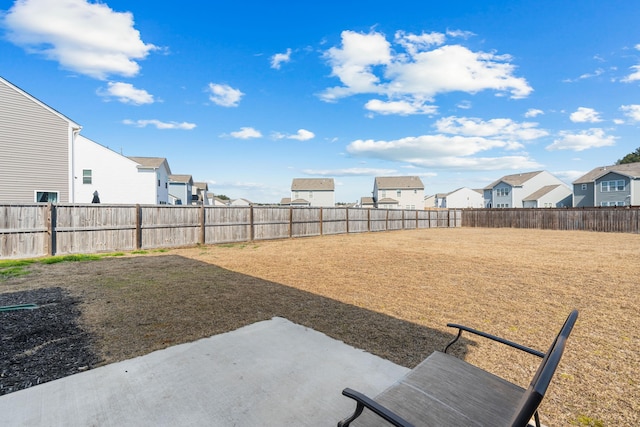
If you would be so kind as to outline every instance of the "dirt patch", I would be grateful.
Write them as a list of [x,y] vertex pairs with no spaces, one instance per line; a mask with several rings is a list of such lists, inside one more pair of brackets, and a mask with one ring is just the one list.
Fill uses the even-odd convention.
[[[640,303],[637,297],[640,247],[639,235],[528,230],[458,228],[353,234],[182,249],[163,254],[49,265],[33,264],[29,275],[0,282],[0,293],[60,287],[80,301],[81,325],[95,337],[94,348],[102,363],[114,362],[278,316],[312,328],[410,368],[452,338],[446,322],[463,323],[544,351],[572,308],[580,309],[580,316],[559,369],[540,411],[546,425],[632,425],[640,421]],[[468,361],[525,386],[540,360],[479,339],[465,341],[456,351]]]

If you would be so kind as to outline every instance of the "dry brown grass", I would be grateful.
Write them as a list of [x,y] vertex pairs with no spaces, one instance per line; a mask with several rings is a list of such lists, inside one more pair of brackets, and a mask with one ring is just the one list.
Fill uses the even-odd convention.
[[[279,315],[409,367],[448,341],[452,332],[445,326],[447,322],[462,323],[545,351],[572,307],[581,311],[563,360],[541,409],[543,422],[549,425],[633,425],[640,422],[640,300],[637,294],[639,273],[640,235],[557,231],[456,228],[355,234],[179,249],[160,255],[32,267],[32,275],[0,282],[0,292],[61,285],[83,300],[84,323],[97,334],[104,363],[128,358],[171,345],[218,333]],[[457,350],[460,357],[522,385],[527,384],[539,360],[470,336]]]

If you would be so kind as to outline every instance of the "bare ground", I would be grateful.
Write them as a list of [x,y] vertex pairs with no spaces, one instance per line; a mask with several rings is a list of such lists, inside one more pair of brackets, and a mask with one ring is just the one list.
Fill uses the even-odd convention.
[[[63,321],[70,325],[67,333],[49,329],[50,339],[22,349],[8,361],[3,353],[2,372],[28,372],[38,367],[39,360],[51,370],[51,355],[59,352],[48,344],[72,341],[78,350],[66,359],[68,369],[53,369],[60,377],[86,368],[130,358],[172,345],[224,332],[279,315],[410,368],[452,338],[447,322],[462,323],[545,351],[572,307],[581,312],[559,369],[541,408],[542,421],[548,425],[618,426],[639,424],[640,416],[640,300],[638,293],[640,242],[639,235],[558,231],[457,228],[354,234],[178,249],[165,253],[50,265],[32,264],[29,275],[0,281],[0,303],[29,295],[15,292],[46,290],[61,302],[53,307],[78,307],[79,319],[66,319],[64,310],[42,322]],[[540,360],[471,336],[456,349],[461,358],[525,386]],[[0,392],[9,385],[8,374],[0,377]],[[15,387],[31,385],[28,378]],[[2,330],[3,348],[7,336]]]

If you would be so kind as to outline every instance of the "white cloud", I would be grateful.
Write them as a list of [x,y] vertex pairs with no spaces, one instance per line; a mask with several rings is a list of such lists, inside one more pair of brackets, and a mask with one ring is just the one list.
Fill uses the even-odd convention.
[[303,129],[299,129],[296,134],[286,134],[278,132],[274,132],[272,135],[272,139],[291,139],[300,141],[304,141],[312,139],[316,136],[313,132]]
[[240,90],[232,88],[231,86],[225,84],[221,84],[209,83],[208,88],[210,93],[209,98],[211,101],[218,105],[226,107],[237,107],[241,99],[244,94]]
[[[635,71],[621,80],[624,82],[629,83],[634,82],[640,80],[640,65],[638,65],[630,67],[630,68]],[[640,50],[640,43],[633,47],[637,50]]]
[[519,123],[507,118],[499,118],[486,121],[477,118],[451,117],[443,118],[437,121],[435,125],[439,132],[456,135],[496,138],[508,140],[534,140],[548,135],[547,131],[537,128],[538,124],[531,122],[523,122]]
[[630,105],[624,105],[620,107],[620,110],[624,112],[625,116],[626,116],[635,122],[640,122],[640,105],[636,104],[632,104]]
[[230,135],[235,138],[240,139],[245,139],[258,138],[262,137],[262,136],[261,132],[251,127],[241,127],[240,131],[231,132]]
[[149,126],[154,126],[158,129],[163,130],[170,129],[191,130],[195,128],[196,124],[185,122],[180,123],[178,122],[163,122],[155,119],[147,120],[137,120],[135,121],[127,119],[122,121],[123,123],[129,125],[142,128]]
[[372,99],[365,104],[365,109],[379,114],[386,115],[395,114],[405,116],[405,115],[420,114],[436,114],[438,109],[437,106],[425,104],[418,101],[409,102],[407,101],[384,101],[376,99]]
[[601,122],[600,113],[593,109],[584,107],[579,107],[577,111],[573,112],[570,116],[570,121],[577,123],[586,123],[584,122],[592,123]]
[[154,102],[154,97],[146,91],[141,89],[136,89],[132,84],[119,82],[109,82],[106,90],[99,90],[98,94],[106,98],[114,97],[123,103],[137,105],[150,104]]
[[550,151],[559,150],[564,150],[583,151],[589,149],[615,145],[616,136],[606,135],[604,130],[600,128],[590,128],[592,129],[582,131],[578,133],[572,133],[568,131],[563,131],[559,133],[560,138],[555,140],[552,144],[545,148]]
[[313,132],[303,129],[299,129],[295,135],[291,135],[287,137],[290,139],[298,140],[300,141],[304,141],[312,139],[316,136]]
[[397,171],[393,169],[367,168],[347,168],[345,169],[328,169],[322,170],[306,169],[302,171],[305,175],[326,176],[386,176],[393,175],[397,174]]
[[278,69],[280,69],[282,63],[288,63],[290,60],[292,51],[289,47],[286,52],[287,53],[280,53],[276,54],[271,57],[271,68]]
[[48,59],[57,61],[63,68],[99,79],[106,79],[108,75],[120,75],[130,77],[138,74],[140,67],[136,61],[144,59],[150,51],[157,48],[153,45],[144,43],[134,25],[133,15],[129,12],[115,12],[104,3],[81,0],[22,0],[15,3],[4,16],[3,25],[7,30],[7,38],[13,43],[24,48],[29,52],[43,55]]
[[335,101],[341,98],[357,94],[374,94],[387,96],[390,102],[411,99],[421,104],[432,99],[438,94],[456,91],[475,93],[485,90],[493,90],[500,94],[509,93],[512,98],[522,98],[528,96],[532,90],[525,79],[514,76],[515,67],[510,63],[511,56],[484,52],[473,52],[462,45],[445,45],[445,35],[438,33],[415,35],[400,31],[396,33],[394,41],[398,48],[393,47],[383,34],[375,32],[365,34],[352,31],[342,31],[342,46],[329,48],[323,56],[332,68],[332,76],[339,78],[342,85],[326,89],[320,96],[324,101]]
[[534,118],[540,115],[544,115],[544,111],[539,109],[533,109],[534,108],[527,110],[527,112],[523,115],[527,118]]
[[416,137],[407,137],[390,141],[358,140],[354,141],[347,146],[347,150],[351,155],[403,162],[416,166],[473,170],[527,169],[541,166],[523,155],[517,156],[485,157],[474,157],[479,153],[494,149],[504,149],[510,146],[511,142],[480,137],[452,136],[441,135],[424,135]]

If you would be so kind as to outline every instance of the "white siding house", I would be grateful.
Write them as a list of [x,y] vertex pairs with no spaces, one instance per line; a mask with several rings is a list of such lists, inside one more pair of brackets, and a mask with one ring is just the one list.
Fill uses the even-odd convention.
[[443,206],[439,207],[450,208],[458,208],[462,209],[469,208],[484,208],[484,199],[482,190],[475,190],[467,187],[463,187],[446,194],[443,199],[444,199]]
[[74,198],[76,203],[91,203],[96,191],[101,203],[114,204],[166,204],[168,200],[167,182],[170,171],[165,158],[152,158],[126,157],[79,134],[75,139],[74,154]]
[[331,207],[335,206],[335,186],[333,178],[297,178],[292,180],[291,191],[291,206]]
[[572,207],[572,193],[569,187],[558,184],[554,185],[544,186],[544,187],[523,199],[523,208],[545,208],[568,207]]
[[386,209],[413,209],[424,210],[424,185],[419,177],[415,176],[399,176],[397,177],[376,177],[374,181],[373,198],[377,208]]
[[74,139],[81,129],[79,125],[11,83],[0,77],[0,202],[16,202],[20,203],[49,202],[67,203],[74,202],[74,185],[72,160]]

